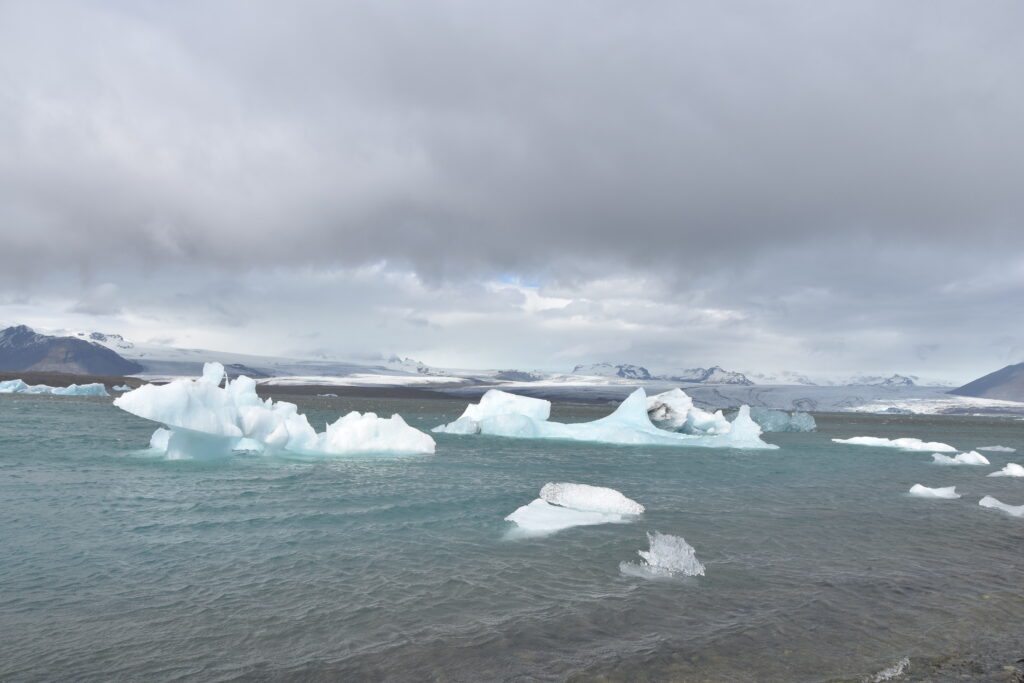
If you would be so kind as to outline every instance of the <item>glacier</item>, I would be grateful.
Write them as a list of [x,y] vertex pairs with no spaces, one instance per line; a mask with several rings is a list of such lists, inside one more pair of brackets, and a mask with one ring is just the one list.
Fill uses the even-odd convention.
[[1014,463],[1007,463],[1003,469],[986,475],[989,477],[1024,477],[1024,466]]
[[916,497],[926,498],[957,499],[961,497],[955,490],[956,486],[934,488],[926,487],[920,484],[914,484],[909,491],[909,494]]
[[157,448],[166,442],[166,455],[172,459],[223,456],[240,449],[273,453],[285,451],[305,455],[329,455],[367,453],[409,454],[434,453],[435,443],[430,436],[410,426],[397,414],[388,419],[369,413],[352,412],[327,425],[324,432],[317,433],[295,404],[257,397],[255,380],[245,376],[227,380],[222,363],[206,363],[199,379],[177,379],[165,385],[145,385],[122,395],[114,400],[114,405],[137,416],[164,424],[170,431],[165,435],[158,429],[151,440],[151,447]]
[[939,442],[925,442],[916,438],[907,438],[889,439],[880,437],[860,436],[847,439],[832,438],[832,441],[836,443],[877,447],[887,447],[910,451],[924,451],[929,450],[933,451],[956,452],[955,448],[947,444]]
[[696,557],[694,548],[681,537],[656,532],[654,534],[648,533],[649,551],[637,551],[643,560],[638,563],[620,562],[620,570],[623,574],[651,579],[668,578],[675,576],[705,576],[705,567]]
[[932,454],[934,464],[947,465],[980,465],[982,466],[990,464],[989,460],[979,453],[975,451],[965,452],[952,457],[937,453]]
[[637,389],[624,400],[612,414],[594,421],[582,423],[562,423],[549,421],[550,402],[544,399],[517,396],[500,390],[492,389],[485,393],[478,404],[470,404],[456,421],[433,428],[434,433],[463,434],[479,434],[517,438],[559,439],[629,445],[655,445],[747,449],[775,449],[779,447],[762,441],[760,427],[750,418],[749,407],[742,406],[726,432],[721,434],[687,434],[660,429],[651,422],[648,411],[648,402],[644,389]]
[[19,378],[14,380],[0,381],[0,394],[21,394],[71,396],[109,396],[103,383],[93,383],[80,385],[72,384],[66,387],[53,387],[46,385],[29,385]]
[[1003,503],[992,496],[985,496],[979,501],[979,505],[987,508],[998,509],[1016,517],[1024,517],[1024,505],[1015,506]]
[[644,512],[645,507],[614,489],[581,484],[548,482],[541,490],[539,497],[528,504],[518,508],[504,519],[517,525],[513,536],[544,536],[570,527],[618,523],[627,523]]

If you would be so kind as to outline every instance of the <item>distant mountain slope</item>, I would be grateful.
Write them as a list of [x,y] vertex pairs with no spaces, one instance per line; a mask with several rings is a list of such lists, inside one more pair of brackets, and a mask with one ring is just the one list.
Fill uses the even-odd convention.
[[956,395],[1016,401],[1024,401],[1024,363],[1019,363],[1014,365],[1010,365],[975,380],[958,388],[952,390],[948,393]]
[[141,372],[141,364],[127,360],[112,350],[99,344],[73,337],[60,337],[37,334],[29,327],[22,325],[0,330],[0,370],[11,371],[57,372],[77,374],[123,375]]

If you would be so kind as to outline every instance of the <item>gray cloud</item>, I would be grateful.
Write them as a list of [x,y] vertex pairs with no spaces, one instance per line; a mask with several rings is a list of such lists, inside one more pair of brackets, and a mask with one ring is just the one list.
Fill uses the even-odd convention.
[[[1008,317],[1021,293],[1024,150],[1024,94],[1016,84],[1024,62],[1024,47],[1013,29],[1024,20],[1024,6],[1006,0],[976,6],[939,2],[796,3],[439,2],[325,3],[5,3],[0,10],[0,239],[7,264],[0,281],[9,297],[39,292],[72,300],[72,288],[113,285],[138,295],[125,314],[160,304],[193,325],[243,328],[261,314],[267,269],[280,288],[315,297],[316,274],[352,271],[362,291],[341,313],[391,333],[414,328],[425,352],[439,353],[475,314],[495,331],[473,339],[529,363],[564,353],[638,355],[669,362],[692,353],[694,362],[791,362],[768,345],[786,345],[794,362],[810,352],[847,365],[866,365],[877,353],[974,372],[993,355],[988,340],[969,351],[968,328],[1014,337]],[[569,308],[523,311],[513,305],[514,291],[480,293],[482,284],[510,275],[543,284],[546,295],[571,299]],[[506,326],[549,335],[551,348],[525,353],[508,344]],[[116,314],[117,306],[80,300],[75,313]],[[314,306],[301,307],[300,329],[319,329]]]

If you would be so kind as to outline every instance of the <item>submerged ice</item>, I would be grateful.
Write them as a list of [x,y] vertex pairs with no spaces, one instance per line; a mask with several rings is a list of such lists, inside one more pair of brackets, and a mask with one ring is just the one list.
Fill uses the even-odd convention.
[[657,530],[654,534],[648,533],[649,549],[637,551],[643,561],[636,563],[621,562],[620,571],[625,574],[645,578],[669,578],[675,576],[705,576],[705,567],[696,557],[694,548],[687,543],[683,537],[658,533]]
[[649,402],[643,389],[638,389],[625,399],[612,414],[592,422],[578,423],[549,422],[550,402],[546,400],[519,396],[493,389],[483,396],[478,404],[471,404],[457,420],[434,428],[433,432],[455,434],[480,434],[518,438],[559,439],[629,445],[658,445],[758,449],[778,448],[761,440],[761,428],[752,420],[747,406],[741,407],[733,421],[720,424],[713,418],[715,433],[688,434],[661,429],[653,424],[649,415]]
[[369,413],[351,412],[326,427],[325,432],[317,433],[295,404],[257,397],[255,380],[241,375],[234,381],[226,380],[223,366],[219,363],[206,363],[202,378],[176,380],[165,385],[146,385],[126,393],[114,400],[114,405],[132,414],[164,424],[169,430],[169,434],[155,433],[150,446],[157,448],[165,442],[169,458],[224,456],[237,448],[271,453],[285,451],[299,454],[404,453],[433,453],[435,444],[430,436],[411,427],[397,414],[388,419]]
[[0,381],[0,394],[23,394],[69,396],[110,396],[102,383],[93,383],[81,385],[73,384],[66,387],[53,387],[46,385],[29,385],[20,379]]
[[860,436],[847,439],[832,438],[832,441],[836,443],[877,447],[887,447],[910,451],[933,451],[956,452],[955,448],[947,444],[939,442],[925,442],[916,438],[906,438],[890,439],[879,437]]
[[614,489],[573,483],[549,483],[540,490],[540,497],[509,514],[504,520],[515,523],[520,535],[537,536],[550,534],[566,528],[613,523],[626,523],[644,512],[645,507]]

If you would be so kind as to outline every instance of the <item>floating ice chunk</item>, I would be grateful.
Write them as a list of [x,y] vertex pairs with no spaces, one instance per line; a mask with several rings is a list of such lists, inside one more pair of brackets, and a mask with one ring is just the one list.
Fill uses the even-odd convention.
[[502,426],[509,416],[522,416],[535,421],[543,422],[549,419],[551,405],[550,401],[508,393],[500,390],[493,389],[486,392],[481,398],[478,404],[469,404],[460,418],[449,424],[436,427],[432,431],[439,433],[460,434],[482,434],[481,422],[488,421],[492,423],[490,434],[504,430]]
[[113,391],[124,392],[131,391],[132,387],[126,384],[124,385],[113,386],[112,389]]
[[905,657],[894,664],[865,679],[865,683],[883,683],[902,676],[906,670],[910,665],[910,659]]
[[1020,517],[1024,517],[1024,505],[1014,506],[1003,503],[991,496],[985,496],[979,501],[979,505],[983,507],[1001,510],[1013,516]]
[[676,388],[647,398],[647,410],[650,420],[663,429],[691,434],[708,435],[727,433],[732,427],[721,411],[711,412],[702,410],[694,405],[692,398],[679,388]]
[[860,436],[847,439],[832,439],[833,442],[845,444],[896,448],[911,451],[923,451],[928,450],[933,451],[956,452],[955,447],[939,442],[927,442],[914,438],[907,438],[891,439],[867,436]]
[[81,385],[73,384],[66,387],[53,387],[46,385],[29,385],[19,378],[14,380],[0,381],[0,394],[21,394],[71,396],[109,396],[103,383],[93,383]]
[[645,511],[644,506],[633,500],[628,498],[618,491],[614,489],[583,484],[549,482],[540,490],[540,498],[552,504],[574,509],[601,512],[638,515]]
[[816,430],[816,422],[810,414],[803,412],[788,413],[781,410],[773,410],[761,407],[751,407],[751,418],[761,427],[763,432],[812,432]]
[[991,446],[979,447],[975,450],[981,451],[1000,452],[1014,452],[1017,450],[1015,448],[998,445]]
[[505,518],[517,525],[519,533],[523,535],[546,535],[569,527],[613,523],[625,523],[643,512],[645,507],[614,489],[573,483],[549,483],[540,490],[540,497],[528,504],[519,508]]
[[641,550],[637,552],[643,560],[638,563],[621,562],[620,571],[625,574],[645,578],[669,578],[675,576],[705,576],[705,566],[696,558],[694,549],[681,537],[656,532],[653,534],[647,533],[650,549],[647,551]]
[[1014,463],[1008,463],[1003,469],[989,474],[988,477],[1024,477],[1024,466]]
[[[699,436],[667,431],[654,426],[648,415],[646,395],[642,389],[637,389],[610,415],[592,422],[580,423],[557,423],[536,417],[549,411],[550,405],[544,400],[543,412],[536,403],[517,404],[495,401],[497,409],[482,410],[477,406],[470,406],[461,418],[451,423],[435,428],[435,432],[494,435],[516,438],[540,438],[598,442],[618,444],[688,446],[749,449],[774,449],[778,447],[766,443],[760,438],[761,430],[749,417],[749,407],[743,406],[725,434]],[[540,399],[528,399],[534,403]]]
[[932,456],[935,464],[948,465],[990,465],[989,460],[979,453],[974,451],[964,453],[960,453],[953,457],[948,456],[933,452]]
[[932,488],[926,487],[920,484],[914,484],[909,491],[909,494],[916,497],[927,498],[957,499],[961,497],[955,490],[955,486],[948,487]]
[[162,423],[171,429],[166,441],[166,451],[169,458],[224,456],[237,449],[273,452],[283,450],[311,455],[377,452],[384,453],[434,453],[434,442],[431,437],[409,426],[397,415],[387,420],[374,414],[353,412],[328,425],[325,432],[318,434],[292,403],[260,399],[256,393],[255,381],[242,375],[233,381],[226,380],[223,366],[218,363],[206,363],[202,378],[177,380],[165,385],[145,385],[116,398],[113,404],[135,415]]

